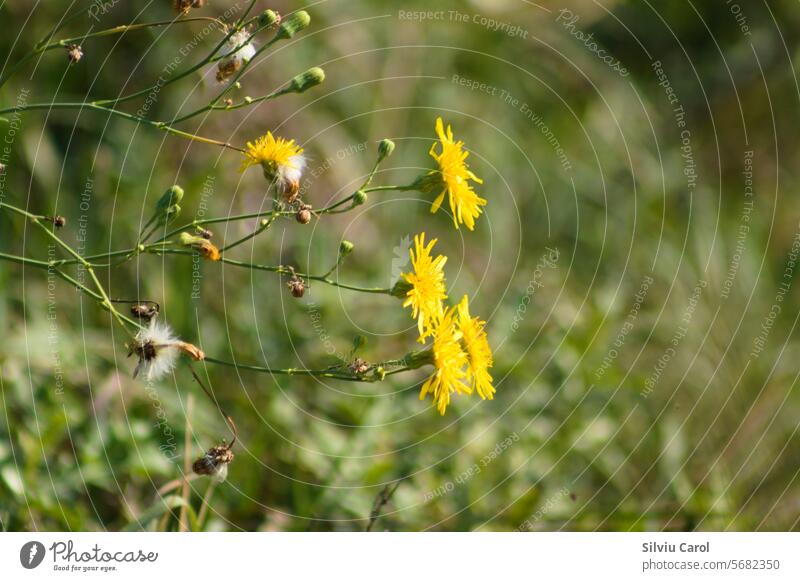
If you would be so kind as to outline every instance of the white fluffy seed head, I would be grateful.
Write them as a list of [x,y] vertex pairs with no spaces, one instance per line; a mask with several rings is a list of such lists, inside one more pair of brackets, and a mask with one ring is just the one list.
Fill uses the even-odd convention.
[[137,366],[134,372],[134,378],[144,371],[147,381],[157,381],[170,373],[173,369],[180,354],[179,342],[169,326],[152,319],[148,327],[137,333],[134,351],[139,359]]
[[[246,29],[242,29],[232,35],[226,43],[225,50],[226,57],[233,58],[246,62],[250,61],[255,56],[256,50],[255,45],[251,42],[247,42],[251,34]],[[237,50],[240,45],[242,46]]]

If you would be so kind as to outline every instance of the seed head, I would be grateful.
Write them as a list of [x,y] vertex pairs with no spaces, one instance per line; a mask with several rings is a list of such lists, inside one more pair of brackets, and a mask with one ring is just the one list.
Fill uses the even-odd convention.
[[76,64],[80,61],[83,56],[82,47],[76,44],[72,44],[67,47],[67,51],[68,59],[70,64]]
[[305,283],[302,278],[301,278],[296,275],[292,275],[287,285],[293,297],[297,298],[301,298],[304,296],[305,288]]
[[229,446],[224,443],[221,445],[212,447],[201,457],[196,460],[193,464],[193,472],[199,475],[206,475],[211,476],[216,482],[221,482],[226,479],[228,472],[228,465],[234,460],[234,455]]
[[130,307],[131,314],[137,318],[149,321],[158,315],[159,311],[159,306],[155,303],[150,304],[137,304]]

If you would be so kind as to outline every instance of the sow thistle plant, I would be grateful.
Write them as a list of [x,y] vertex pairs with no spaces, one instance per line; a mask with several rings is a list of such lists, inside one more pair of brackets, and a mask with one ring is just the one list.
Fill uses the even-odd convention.
[[[90,44],[95,38],[153,27],[173,26],[200,20],[213,22],[220,29],[221,39],[202,60],[162,82],[161,90],[214,64],[217,79],[224,87],[204,106],[171,120],[153,121],[121,110],[123,103],[148,96],[149,88],[108,100],[97,99],[84,103],[33,103],[0,110],[0,114],[39,110],[79,108],[102,112],[186,139],[237,152],[240,173],[259,167],[271,195],[271,208],[258,212],[200,219],[177,226],[186,194],[179,185],[170,186],[154,205],[152,214],[129,247],[85,257],[61,238],[57,232],[67,221],[54,214],[39,214],[3,201],[0,208],[29,221],[63,252],[63,257],[50,260],[0,253],[0,259],[50,271],[106,309],[127,335],[128,355],[137,359],[131,376],[153,383],[179,372],[178,361],[184,359],[192,376],[225,419],[232,434],[232,440],[213,446],[193,464],[194,473],[223,480],[234,457],[233,446],[239,440],[236,425],[194,369],[195,363],[233,367],[240,371],[276,375],[317,377],[343,381],[378,382],[392,375],[431,366],[432,374],[421,384],[420,400],[431,395],[435,409],[444,415],[454,394],[477,394],[482,399],[493,399],[492,352],[485,329],[486,322],[471,314],[467,295],[456,305],[449,304],[445,273],[447,258],[434,252],[438,239],[429,239],[426,232],[417,233],[410,251],[411,267],[392,288],[364,287],[345,283],[331,277],[357,249],[349,241],[342,241],[332,268],[319,274],[304,272],[295,265],[270,265],[236,259],[230,255],[238,246],[266,232],[278,219],[294,219],[300,226],[329,215],[347,212],[368,202],[371,191],[417,191],[431,197],[431,211],[436,214],[447,198],[455,229],[463,225],[473,231],[486,203],[472,187],[484,183],[469,169],[464,142],[456,141],[451,127],[438,117],[433,131],[437,139],[429,152],[435,166],[407,185],[372,185],[379,168],[395,151],[395,143],[385,138],[377,144],[375,162],[365,181],[353,193],[319,210],[300,197],[300,182],[307,163],[303,147],[293,139],[267,131],[242,147],[180,129],[179,124],[200,114],[220,110],[232,111],[289,94],[302,93],[324,82],[326,74],[316,66],[295,77],[274,93],[235,102],[229,95],[260,54],[279,41],[294,37],[311,24],[309,13],[301,10],[283,18],[271,9],[252,17],[253,0],[235,22],[223,22],[217,18],[188,16],[204,6],[205,2],[175,1],[176,21],[132,24],[53,42],[54,31],[16,63],[15,70],[35,57],[60,47],[71,49],[80,40],[84,58],[91,53]],[[347,290],[399,298],[416,323],[418,347],[403,357],[372,363],[356,355],[361,341],[346,361],[316,369],[268,367],[229,361],[208,355],[192,343],[180,339],[162,317],[157,302],[110,297],[96,273],[100,269],[122,268],[136,257],[155,256],[179,259],[198,255],[213,264],[271,273],[284,278],[289,294],[301,299],[310,281]],[[225,244],[215,244],[213,226],[251,220],[254,227],[249,234]],[[89,274],[85,284],[69,273],[77,266]],[[271,32],[273,37],[259,46],[257,36]],[[71,55],[66,66],[82,66]],[[11,78],[9,74],[0,79],[0,87]],[[131,304],[126,313],[121,305]]]

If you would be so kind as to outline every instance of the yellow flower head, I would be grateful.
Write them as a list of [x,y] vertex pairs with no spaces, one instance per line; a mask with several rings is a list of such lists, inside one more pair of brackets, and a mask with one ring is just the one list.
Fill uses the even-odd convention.
[[414,238],[415,248],[410,250],[410,256],[413,268],[413,273],[403,274],[404,281],[411,287],[407,292],[403,307],[412,307],[412,317],[417,319],[421,342],[432,333],[432,326],[443,313],[443,300],[447,298],[443,268],[448,258],[440,255],[432,259],[431,251],[437,240],[432,240],[426,247],[425,242],[425,233],[421,233]]
[[292,184],[298,184],[306,163],[302,148],[297,145],[294,140],[287,140],[282,137],[276,138],[269,132],[252,143],[248,141],[240,169],[240,173],[255,165],[261,165],[267,178],[271,180],[277,179],[283,187]]
[[435,371],[423,384],[420,394],[420,399],[424,399],[428,393],[432,394],[434,402],[440,414],[444,415],[452,393],[470,394],[472,389],[462,381],[466,375],[465,367],[468,362],[467,354],[464,350],[461,343],[462,333],[458,328],[455,317],[456,306],[446,310],[436,323],[432,332],[433,340],[431,350]]
[[[432,214],[437,212],[443,202],[446,193],[449,197],[449,203],[456,228],[462,223],[470,230],[474,229],[475,220],[482,212],[481,207],[487,204],[486,200],[479,197],[473,190],[469,180],[480,184],[484,183],[468,167],[466,162],[469,152],[463,150],[463,141],[454,141],[453,132],[448,124],[446,134],[442,118],[437,118],[436,125],[436,132],[441,142],[432,145],[429,153],[438,163],[440,176],[443,183],[443,189],[435,200],[431,209]],[[437,154],[437,147],[440,143],[442,152]]]
[[488,370],[493,366],[493,356],[484,327],[486,323],[478,317],[471,318],[469,311],[468,298],[466,294],[458,306],[458,327],[463,336],[463,341],[467,355],[467,378],[472,388],[476,389],[481,398],[492,400],[495,390],[492,377]]

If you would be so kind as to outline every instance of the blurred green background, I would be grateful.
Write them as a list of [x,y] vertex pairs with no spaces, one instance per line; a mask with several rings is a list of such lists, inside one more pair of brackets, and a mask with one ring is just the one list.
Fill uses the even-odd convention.
[[[794,200],[798,138],[798,13],[795,1],[687,3],[490,0],[431,2],[257,2],[257,10],[309,10],[313,24],[293,40],[276,45],[245,77],[236,98],[266,94],[313,65],[326,69],[326,83],[310,92],[189,121],[180,127],[240,145],[270,130],[299,141],[310,158],[303,193],[318,208],[352,192],[372,167],[376,142],[389,137],[398,144],[375,183],[407,184],[428,167],[435,118],[442,115],[471,151],[471,168],[486,181],[478,190],[489,202],[474,232],[455,230],[445,213],[429,214],[432,198],[415,192],[377,193],[355,211],[301,225],[288,218],[234,252],[235,258],[320,272],[332,265],[341,239],[353,241],[356,250],[336,273],[341,282],[388,287],[404,266],[408,237],[420,231],[439,238],[452,300],[469,293],[473,312],[484,317],[495,354],[496,400],[457,397],[444,417],[417,397],[426,369],[370,385],[264,375],[207,365],[214,391],[236,420],[243,438],[227,480],[212,493],[205,530],[364,530],[380,491],[400,481],[373,530],[784,530],[798,528],[800,461],[796,265],[800,212]],[[0,395],[0,526],[6,530],[176,529],[175,518],[164,517],[161,487],[182,475],[185,463],[226,435],[224,423],[183,366],[152,390],[132,379],[124,336],[106,313],[47,272],[0,261]],[[181,221],[260,210],[267,184],[256,170],[240,175],[238,155],[99,113],[55,110],[23,113],[13,126],[0,124],[8,156],[2,199],[36,213],[61,213],[69,222],[60,235],[87,255],[130,246],[159,196],[174,182],[186,188]],[[313,284],[303,300],[292,299],[279,276],[182,258],[145,256],[99,274],[112,296],[155,299],[178,334],[214,356],[258,365],[323,367],[349,351],[357,333],[369,337],[363,356],[371,362],[399,356],[414,348],[414,325],[398,300]],[[199,22],[85,41],[83,60],[71,68],[60,50],[26,64],[0,92],[2,108],[26,102],[79,101],[112,97],[150,86],[178,54],[182,68],[198,61],[220,36]],[[5,68],[17,61],[61,18],[77,10],[69,4],[0,0]],[[173,18],[170,1],[118,2],[95,21],[85,16],[68,23],[57,39],[122,24]],[[196,74],[161,91],[146,117],[161,121],[208,102],[216,87]],[[0,252],[48,259],[47,239],[5,211],[0,214]],[[256,225],[248,221],[214,227],[216,241],[241,237]],[[192,15],[221,15],[237,0],[213,0]],[[193,480],[189,500],[197,510],[209,483]],[[143,99],[119,106],[135,113]],[[199,36],[202,46],[182,53]]]

